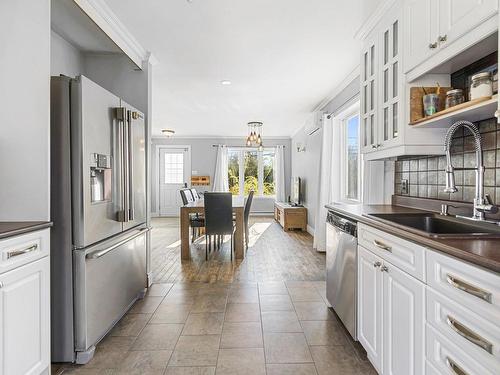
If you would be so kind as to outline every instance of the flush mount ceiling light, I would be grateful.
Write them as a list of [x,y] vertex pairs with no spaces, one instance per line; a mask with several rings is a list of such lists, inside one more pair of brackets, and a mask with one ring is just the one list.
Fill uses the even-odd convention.
[[221,83],[221,85],[227,85],[225,86],[230,85],[233,83],[229,80],[223,80],[219,83]]
[[258,150],[262,152],[263,148],[262,131],[263,123],[254,121],[253,122],[249,122],[247,125],[248,129],[248,133],[249,133],[246,140],[246,146],[250,147],[253,146],[258,146]]
[[175,131],[171,129],[162,129],[162,133],[166,136],[168,137],[172,137],[175,133]]

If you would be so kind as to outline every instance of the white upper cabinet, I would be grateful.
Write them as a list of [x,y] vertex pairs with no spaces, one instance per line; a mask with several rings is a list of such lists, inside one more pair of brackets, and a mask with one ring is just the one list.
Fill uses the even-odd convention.
[[439,33],[437,41],[443,46],[456,40],[498,12],[498,0],[439,0]]
[[404,29],[405,51],[405,67],[404,72],[407,72],[434,54],[438,47],[436,40],[436,36],[438,32],[437,15],[437,1],[433,0],[407,0],[405,4],[404,17],[404,21],[405,25]]
[[389,17],[381,24],[381,30],[379,34],[381,49],[379,77],[381,82],[379,91],[380,99],[380,122],[378,138],[379,140],[378,147],[389,147],[397,143],[400,138],[400,115],[402,107],[402,100],[404,87],[402,85],[403,79],[401,79],[402,73],[401,62],[400,21],[399,12]]
[[[456,41],[469,32],[479,26],[498,12],[498,0],[406,0],[404,12],[405,54],[405,64],[404,73],[408,72]],[[478,34],[478,41],[482,38],[483,34]]]
[[398,7],[395,7],[387,14],[378,26],[364,42],[361,59],[361,113],[362,129],[361,136],[362,152],[367,153],[390,147],[398,143],[400,136],[400,131],[402,123],[402,101],[404,91],[401,62],[402,49],[401,34],[401,25]]
[[362,152],[369,152],[377,148],[377,134],[376,130],[377,120],[377,100],[378,96],[376,92],[378,83],[377,77],[378,67],[377,61],[378,55],[378,46],[375,39],[370,39],[365,42],[365,46],[362,53],[361,91],[361,144]]

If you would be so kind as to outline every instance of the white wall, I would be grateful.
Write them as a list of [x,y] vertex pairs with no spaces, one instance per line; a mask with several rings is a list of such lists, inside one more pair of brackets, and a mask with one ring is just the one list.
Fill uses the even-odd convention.
[[11,0],[0,2],[0,13],[2,17],[0,24],[0,100],[2,111],[0,127],[0,220],[27,220],[49,220],[50,215],[49,188],[50,183],[49,162],[50,112],[50,88],[49,84],[50,70],[50,0]]
[[[152,182],[151,205],[153,214],[157,214],[159,204],[157,195],[158,187],[158,174],[157,147],[164,145],[187,145],[191,146],[191,169],[193,174],[200,175],[210,175],[212,183],[215,170],[216,160],[216,148],[211,145],[215,144],[238,145],[243,144],[244,138],[238,139],[217,137],[213,138],[153,138],[152,149],[152,159],[151,168]],[[285,145],[285,172],[286,196],[290,195],[291,163],[291,142],[290,138],[274,139],[265,139],[266,146],[270,147],[278,145]],[[255,197],[252,206],[252,212],[273,212],[274,200]],[[212,191],[212,185],[199,187],[199,191]]]

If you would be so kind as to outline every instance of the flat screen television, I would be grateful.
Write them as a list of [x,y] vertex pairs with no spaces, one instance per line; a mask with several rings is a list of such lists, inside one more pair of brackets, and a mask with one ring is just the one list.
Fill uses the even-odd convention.
[[301,204],[301,181],[300,177],[292,177],[291,184],[291,189],[290,204],[294,206],[297,206]]

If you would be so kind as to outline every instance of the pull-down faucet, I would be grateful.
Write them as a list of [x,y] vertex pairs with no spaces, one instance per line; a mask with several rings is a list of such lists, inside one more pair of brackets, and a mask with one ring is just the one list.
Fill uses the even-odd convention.
[[451,159],[451,148],[452,138],[455,132],[461,127],[468,129],[472,134],[474,138],[476,158],[476,167],[475,192],[473,212],[473,216],[469,219],[481,221],[485,221],[484,212],[493,213],[497,212],[497,207],[492,204],[489,196],[484,194],[484,175],[485,169],[483,164],[481,140],[480,133],[476,125],[468,121],[461,120],[455,123],[448,129],[445,139],[446,164],[446,187],[444,191],[448,193],[454,193],[458,191],[455,184],[454,169]]

